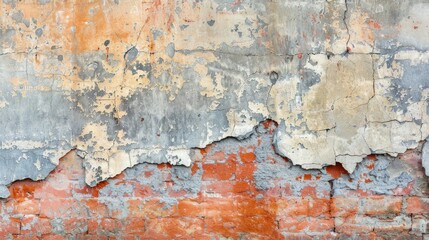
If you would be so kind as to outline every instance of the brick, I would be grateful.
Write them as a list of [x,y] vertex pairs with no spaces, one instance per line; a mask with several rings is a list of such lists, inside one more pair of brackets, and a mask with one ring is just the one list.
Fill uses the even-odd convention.
[[245,163],[251,163],[255,162],[256,158],[256,156],[253,151],[255,150],[253,148],[249,148],[245,149],[246,148],[241,148],[240,151],[239,155],[242,162]]
[[128,217],[135,218],[153,218],[170,216],[172,214],[177,212],[177,206],[169,206],[165,203],[161,202],[161,200],[159,199],[153,199],[145,201],[143,201],[140,199],[130,199],[132,200],[128,200],[128,210],[129,214]]
[[79,205],[87,208],[88,217],[93,218],[99,218],[108,217],[108,210],[106,205],[95,198],[96,199],[85,199],[81,200]]
[[407,232],[393,232],[387,231],[389,232],[376,232],[376,236],[372,239],[393,239],[414,240],[422,240],[422,236],[418,236],[411,234]]
[[407,231],[411,229],[411,218],[407,216],[398,216],[392,219],[377,219],[374,224],[374,231],[377,232],[383,231],[388,232],[396,231],[399,232],[403,231]]
[[49,219],[45,218],[40,218],[36,216],[30,215],[26,216],[24,216],[21,220],[21,234],[30,234],[39,236],[48,234],[52,233],[52,226]]
[[216,194],[220,195],[225,197],[237,194],[253,194],[257,192],[256,187],[248,182],[244,181],[217,181],[213,182],[207,182],[202,185],[202,189],[203,193]]
[[62,218],[84,218],[88,217],[88,212],[86,206],[81,202],[75,199],[42,199],[41,201],[40,216],[43,217],[52,219],[57,217]]
[[210,198],[212,199],[207,199],[205,203],[204,204],[204,217],[208,218],[220,216],[230,216],[238,214],[237,212],[237,208],[234,199],[222,199]]
[[317,192],[316,187],[307,185],[308,186],[304,186],[301,191],[301,195],[303,198],[306,197],[317,198]]
[[[310,236],[305,233],[291,233],[287,231],[285,232],[283,232],[282,236],[283,234],[284,239],[293,240],[311,240],[315,238],[311,236]],[[332,239],[334,239],[333,237]]]
[[[68,239],[88,240],[104,240],[117,239],[112,237],[100,235],[95,235],[83,233],[84,234],[75,234],[68,236]],[[122,239],[121,237],[120,239]]]
[[234,199],[230,198],[208,198],[203,202],[199,202],[191,200],[183,200],[178,203],[178,216],[183,217],[204,217],[208,218],[217,216],[230,215],[238,214],[236,204]]
[[329,232],[333,230],[335,226],[334,224],[334,220],[332,219],[326,219],[308,218],[286,217],[287,218],[282,218],[279,223],[279,228],[280,230],[289,232],[294,233],[302,232],[305,233],[312,233]]
[[44,180],[40,188],[36,189],[35,194],[35,198],[45,198],[43,199],[50,198],[65,198],[72,197],[72,182],[68,179],[67,175],[66,175],[61,172],[57,172],[56,174],[50,174],[47,179]]
[[178,214],[179,216],[196,217],[200,217],[205,215],[205,204],[200,202],[185,199],[185,200],[180,201],[178,204]]
[[229,238],[238,239],[241,233],[251,233],[260,235],[268,237],[268,236],[272,239],[280,239],[280,236],[277,230],[277,222],[275,217],[271,216],[263,216],[259,215],[253,216],[227,215],[222,215],[224,216],[205,218],[206,233],[214,233],[222,235],[225,238]]
[[204,223],[202,219],[192,218],[155,218],[148,221],[146,236],[149,236],[154,239],[166,239],[189,238],[199,238],[198,236],[202,235],[204,227]]
[[372,215],[393,214],[398,214],[401,212],[402,204],[402,197],[398,197],[378,196],[373,196],[363,199],[361,199],[361,210],[360,212],[367,215]]
[[109,183],[106,181],[101,182],[97,184],[97,185],[93,187],[89,187],[85,182],[81,181],[77,182],[73,182],[72,185],[72,196],[78,198],[95,198],[99,197],[99,194],[100,190],[107,186]]
[[124,232],[122,233],[126,234],[143,235],[145,232],[145,220],[142,218],[128,218],[124,221],[123,226],[124,224]]
[[360,216],[355,216],[346,218],[341,218],[339,217],[335,218],[335,224],[336,232],[339,233],[343,233],[351,235],[356,234],[363,233],[367,233],[372,231],[374,227],[374,222],[375,222],[372,218],[368,217]]
[[310,199],[309,202],[309,210],[308,215],[310,216],[317,217],[326,216],[330,216],[331,208],[331,199],[321,198],[318,198],[314,199]]
[[203,172],[202,179],[205,180],[230,180],[234,179],[235,175],[234,176],[236,169],[235,164],[232,162],[228,162],[224,163],[203,164],[202,169],[203,167]]
[[235,175],[237,180],[254,180],[254,173],[256,169],[256,167],[254,163],[248,163],[246,164],[240,164],[236,166],[236,171]]
[[37,199],[26,199],[28,200],[19,201],[13,200],[9,201],[6,203],[6,207],[12,215],[13,214],[21,214],[36,215],[40,213],[40,201]]
[[277,213],[280,218],[282,218],[286,216],[308,216],[309,214],[309,201],[308,199],[304,199],[297,197],[291,197],[289,198],[282,198],[277,200]]
[[114,240],[118,239],[116,240],[138,240],[142,239],[144,240],[149,239],[147,240],[152,240],[152,238],[147,237],[146,238],[144,234],[132,234],[126,235],[124,234],[119,237],[121,238],[117,238]]
[[15,240],[39,240],[39,237],[32,235],[14,235],[13,238]]
[[409,197],[406,202],[407,202],[406,212],[409,214],[429,214],[429,198],[411,197]]
[[45,235],[43,236],[43,240],[65,240],[66,238],[65,236],[58,234],[48,234],[50,235]]
[[341,177],[344,173],[344,175],[348,175],[348,173],[346,169],[340,164],[342,163],[335,163],[337,164],[332,166],[328,166],[326,167],[326,171],[330,176],[335,179]]
[[63,220],[64,228],[64,232],[68,234],[75,234],[86,233],[88,230],[88,221],[87,219],[77,218],[69,218],[71,219],[67,219]]
[[88,222],[88,234],[101,235],[99,234],[107,235],[111,235],[122,232],[123,227],[121,221],[117,219],[105,218],[101,218],[103,219],[90,219]]
[[272,211],[273,209],[277,207],[276,204],[275,199],[256,199],[253,197],[240,197],[236,199],[235,198],[234,204],[236,208],[236,212],[241,216],[248,216],[263,215],[267,216],[271,215],[273,216],[277,213]]
[[191,171],[191,175],[194,176],[202,167],[201,163],[194,163],[193,165],[192,163]]
[[0,224],[0,236],[6,236],[10,234],[20,234],[20,220],[15,218],[11,218],[9,219],[1,219]]
[[221,162],[225,161],[226,157],[225,153],[221,151],[217,152],[216,152],[212,154],[205,156],[204,162],[215,162],[219,161]]
[[35,194],[36,189],[41,187],[41,182],[36,182],[29,180],[24,180],[13,183],[9,188],[10,196],[9,198],[11,198],[15,200],[20,200],[22,201],[26,199],[33,199]]
[[143,185],[136,183],[134,186],[134,196],[138,198],[144,198],[155,197],[159,196],[159,194],[153,191],[151,186],[147,185]]
[[337,217],[346,217],[350,216],[355,215],[358,213],[359,209],[359,198],[338,197],[334,197],[331,201],[331,212],[332,216]]
[[324,233],[326,232],[318,233],[309,233],[312,235],[309,235],[305,233],[295,233],[283,232],[282,236],[283,234],[284,239],[299,240],[303,240],[307,239],[310,240],[314,239],[323,240],[342,239],[350,239],[348,238],[340,238],[337,236],[339,235],[334,232]]

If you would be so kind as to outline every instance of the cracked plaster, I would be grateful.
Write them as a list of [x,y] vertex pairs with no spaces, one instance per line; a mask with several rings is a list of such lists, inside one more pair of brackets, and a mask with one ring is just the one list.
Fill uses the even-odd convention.
[[45,178],[58,163],[58,159],[72,149],[77,149],[84,162],[87,183],[91,186],[141,162],[162,163],[190,166],[192,162],[189,153],[191,148],[202,148],[211,143],[229,137],[246,138],[260,121],[271,119],[280,124],[275,137],[276,151],[306,169],[319,168],[339,162],[351,173],[367,154],[388,154],[394,156],[416,146],[429,135],[429,80],[429,44],[427,12],[429,1],[336,0],[238,1],[221,0],[201,1],[135,1],[131,0],[99,1],[4,1],[0,2],[0,80],[0,121],[3,129],[0,139],[0,197],[7,195],[3,187],[14,181],[27,178],[38,180]]

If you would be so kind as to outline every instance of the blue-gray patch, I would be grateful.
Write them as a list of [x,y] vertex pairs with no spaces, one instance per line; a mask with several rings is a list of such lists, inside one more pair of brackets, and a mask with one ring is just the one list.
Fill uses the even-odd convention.
[[422,93],[425,89],[429,88],[429,68],[426,64],[412,65],[409,59],[404,61],[400,61],[400,63],[404,69],[402,78],[397,78],[392,80],[388,95],[391,101],[395,103],[393,107],[393,111],[399,112],[406,113],[410,104],[418,102],[422,100]]

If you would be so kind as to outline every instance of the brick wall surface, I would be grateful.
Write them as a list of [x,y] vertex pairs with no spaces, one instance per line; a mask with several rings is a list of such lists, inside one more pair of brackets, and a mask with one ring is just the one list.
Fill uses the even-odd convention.
[[421,166],[421,157],[419,149],[409,151],[395,158],[381,155],[369,155],[357,168],[353,174],[349,174],[339,165],[326,167],[321,170],[306,170],[275,154],[272,142],[276,123],[267,121],[260,124],[252,135],[245,140],[227,139],[213,144],[204,149],[194,149],[193,154],[194,163],[190,168],[170,165],[141,164],[125,171],[121,174],[92,188],[85,185],[82,162],[73,150],[60,161],[60,165],[43,181],[35,182],[28,180],[13,183],[9,188],[11,197],[0,201],[0,239],[225,239],[413,239],[429,239],[429,190],[428,181]]

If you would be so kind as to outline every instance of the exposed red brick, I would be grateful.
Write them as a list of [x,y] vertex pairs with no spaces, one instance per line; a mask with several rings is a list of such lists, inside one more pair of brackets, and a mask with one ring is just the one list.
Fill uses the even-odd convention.
[[278,216],[278,217],[282,218],[286,216],[308,216],[309,214],[309,201],[310,200],[296,197],[290,197],[288,198],[282,198],[277,200]]
[[170,169],[172,168],[172,165],[168,163],[160,163],[162,164],[157,164],[157,168],[161,170]]
[[72,234],[74,235],[69,235],[76,239],[83,240],[104,240],[117,239],[117,238],[104,235],[100,235],[82,234]]
[[366,233],[371,232],[374,228],[373,222],[370,218],[366,217],[354,216],[356,217],[340,218],[335,218],[335,224],[336,232],[341,233],[349,234],[352,235],[358,233]]
[[239,197],[241,198],[237,198],[234,202],[234,206],[235,204],[237,214],[243,216],[266,215],[270,215],[275,218],[277,211],[277,204],[276,199],[272,198],[256,199],[252,197]]
[[206,155],[205,157],[205,161],[212,162],[217,162],[217,161],[221,162],[225,162],[226,156],[224,152],[223,151],[219,151],[211,154]]
[[20,220],[15,218],[10,218],[8,219],[2,219],[0,222],[0,237],[7,238],[5,237],[11,234],[20,234]]
[[230,180],[234,179],[235,175],[235,163],[231,162],[225,162],[227,163],[223,163],[203,164],[203,177],[202,175],[203,180]]
[[138,183],[135,183],[134,186],[134,190],[133,192],[135,197],[139,198],[143,198],[154,197],[160,195],[153,191],[151,187],[147,185],[142,185]]
[[48,235],[44,235],[43,238],[45,240],[65,240],[66,238],[67,237],[59,234],[50,234]]
[[7,202],[6,204],[6,208],[10,210],[10,209],[13,210],[9,213],[14,214],[23,214],[36,215],[40,213],[40,200],[36,199],[29,199],[27,200],[12,200]]
[[233,215],[238,213],[236,204],[234,199],[230,198],[207,198],[203,202],[199,202],[191,200],[184,200],[179,202],[178,207],[178,215],[182,217],[203,217],[208,218],[217,216],[228,215]]
[[204,193],[210,193],[219,194],[225,196],[227,196],[237,194],[248,194],[255,193],[257,189],[253,185],[246,181],[217,181],[205,184],[204,184],[202,189]]
[[101,218],[103,219],[92,219],[88,221],[88,233],[90,234],[101,235],[99,234],[110,235],[122,232],[123,227],[121,221],[117,219],[105,218]]
[[32,235],[14,235],[13,239],[16,240],[39,240],[39,237]]
[[241,148],[240,151],[240,158],[243,163],[251,163],[255,162],[256,158],[256,156],[253,151],[255,150],[253,148],[249,148],[245,149],[246,148]]
[[10,198],[17,200],[31,199],[34,198],[34,194],[36,189],[41,187],[42,183],[40,182],[36,182],[29,180],[24,180],[13,183],[9,188],[10,196]]
[[71,218],[63,220],[64,228],[64,232],[68,234],[77,234],[86,233],[88,230],[88,221],[87,219],[77,218]]
[[[145,233],[145,220],[142,218],[127,218],[124,223],[124,234],[133,234],[134,236],[137,235],[144,235]],[[150,237],[152,237],[151,235]]]
[[199,202],[191,200],[183,200],[178,203],[178,213],[180,216],[193,217],[201,217],[205,215],[205,212],[206,210],[204,205],[206,204]]
[[145,235],[154,239],[172,239],[183,238],[194,239],[203,234],[204,225],[204,221],[202,219],[194,218],[156,218],[149,221],[148,222],[147,230]]
[[301,191],[301,196],[304,197],[308,196],[310,197],[317,198],[317,194],[316,187],[310,186],[308,185],[304,187],[303,188]]
[[401,212],[402,202],[402,197],[396,197],[376,196],[372,196],[362,200],[363,204],[361,204],[362,208],[362,213],[365,214],[370,215],[391,214],[398,214]]
[[429,214],[429,198],[413,197],[409,197],[406,202],[407,202],[407,205],[406,212],[412,214]]
[[199,164],[195,163],[194,163],[191,168],[192,175],[195,175],[196,173],[200,168]]
[[278,239],[280,237],[277,228],[277,223],[276,219],[271,216],[267,215],[246,216],[234,215],[226,216],[214,217],[205,219],[205,224],[208,232],[216,233],[220,234],[225,237],[238,238],[240,235],[240,233],[256,233],[260,235],[269,236],[274,239]]
[[82,186],[82,183],[76,184],[73,185],[73,192],[75,195],[79,195],[81,197],[85,197],[89,198],[96,197],[94,198],[99,197],[99,191],[103,188],[108,185],[108,182],[104,181],[97,184],[97,185],[93,187],[89,187],[88,185],[84,184]]
[[[11,195],[10,199],[0,201],[0,239],[66,239],[70,238],[81,239],[218,239],[226,238],[239,239],[334,239],[340,238],[377,239],[415,238],[409,232],[417,233],[417,227],[421,236],[429,209],[429,197],[409,197],[411,193],[423,196],[429,192],[421,182],[424,175],[418,151],[408,151],[400,156],[400,160],[412,169],[413,179],[406,187],[393,189],[391,194],[379,195],[364,186],[372,180],[369,171],[377,166],[377,161],[367,161],[363,163],[362,174],[355,179],[349,179],[350,184],[358,182],[357,189],[343,187],[332,192],[336,194],[333,198],[327,181],[341,177],[346,181],[345,171],[341,165],[331,166],[319,172],[301,172],[292,176],[266,178],[268,188],[256,189],[258,181],[266,181],[254,177],[255,171],[261,170],[254,153],[260,145],[266,144],[267,138],[258,137],[253,145],[241,143],[236,152],[220,150],[211,146],[200,151],[203,156],[197,155],[201,160],[193,164],[190,170],[192,179],[184,179],[176,173],[177,168],[165,163],[155,168],[150,165],[134,176],[125,172],[111,180],[105,181],[92,188],[83,183],[83,169],[73,170],[81,165],[81,159],[61,159],[60,166],[45,180],[40,182],[20,181],[10,185]],[[281,167],[290,166],[270,150],[263,163]],[[114,188],[132,188],[133,192],[119,195]],[[64,226],[64,233],[56,235],[51,232],[56,232],[53,223]],[[185,187],[182,181],[194,181]],[[267,124],[267,129],[274,129],[271,124]],[[368,158],[376,160],[375,155]],[[103,195],[98,194],[104,188]]]
[[279,227],[282,231],[285,231],[293,233],[297,232],[316,233],[324,232],[328,232],[332,231],[335,226],[334,225],[334,220],[332,219],[320,219],[306,218],[286,217],[288,218],[283,218],[280,220]]
[[411,218],[402,216],[398,216],[393,219],[376,219],[374,225],[374,231],[377,232],[396,232],[409,231],[411,228]]
[[310,216],[317,217],[326,216],[330,216],[331,206],[331,199],[321,198],[314,198],[309,200],[309,211],[308,215]]
[[304,174],[302,178],[304,179],[302,180],[307,180],[307,181],[312,179],[312,175],[310,174]]
[[62,218],[81,218],[88,217],[88,212],[86,206],[81,202],[75,199],[42,199],[40,202],[40,216],[43,217],[52,219],[57,217]]
[[150,218],[165,217],[169,216],[174,213],[177,212],[177,206],[169,206],[165,203],[163,203],[158,199],[153,199],[145,201],[143,201],[139,199],[131,199],[133,200],[128,200],[128,210],[129,214],[128,217],[135,218]]
[[336,163],[336,165],[331,166],[327,166],[326,168],[326,172],[331,175],[334,179],[341,177],[341,175],[346,174],[348,174],[347,170],[340,164],[342,163]]
[[331,201],[331,212],[332,216],[337,217],[347,217],[358,214],[359,209],[359,198],[343,197],[333,197]]
[[88,216],[88,217],[93,218],[97,218],[108,217],[108,210],[106,205],[98,200],[99,199],[83,199],[82,201],[81,199],[79,206],[85,206],[87,210]]
[[50,219],[42,218],[32,215],[27,215],[29,216],[24,216],[21,220],[21,234],[30,234],[39,236],[49,234],[52,232],[52,227],[50,221]]
[[237,180],[254,180],[254,176],[253,175],[256,168],[255,164],[251,163],[246,163],[248,164],[240,164],[236,166],[236,171],[235,176]]

